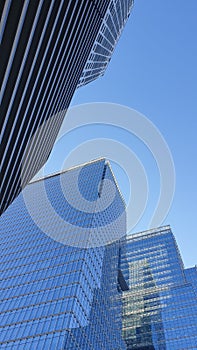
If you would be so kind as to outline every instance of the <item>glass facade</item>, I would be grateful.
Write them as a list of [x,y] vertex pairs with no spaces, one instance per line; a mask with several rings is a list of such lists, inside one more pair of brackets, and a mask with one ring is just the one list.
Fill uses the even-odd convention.
[[76,88],[90,81],[103,74],[107,64],[113,52],[114,47],[126,21],[132,1],[98,0],[53,0],[49,1],[39,0],[26,1],[12,0],[1,0],[0,9],[2,14],[0,30],[1,50],[2,48],[0,79],[2,83],[0,96],[1,110],[0,127],[2,131],[1,158],[1,168],[2,178],[1,185],[0,214],[4,211],[47,161]]
[[118,284],[118,276],[120,269],[120,250],[126,231],[126,225],[125,206],[110,167],[103,158],[53,176],[30,183],[1,217],[1,245],[0,268],[1,272],[0,291],[0,348],[8,350],[51,349],[79,349],[83,350],[98,349],[126,349],[121,333],[122,329],[122,321],[121,280]]
[[126,222],[125,205],[109,164],[104,158],[40,179],[29,184],[1,217],[0,253],[0,349],[13,350],[47,350],[51,349],[64,350],[183,350],[197,348],[197,267],[185,269],[174,237],[169,226],[159,228],[126,236]]
[[94,1],[88,0],[57,0],[45,1],[41,0],[25,1],[5,0],[1,2],[2,18],[2,25],[0,29],[1,46],[3,54],[1,58],[1,74],[2,88],[0,97],[1,103],[1,115],[0,122],[2,129],[2,146],[1,168],[2,174],[0,212],[5,211],[8,206],[45,163],[48,158],[72,98],[102,22],[103,17],[108,7],[108,0],[98,0]]
[[147,231],[128,236],[127,237],[126,251],[122,254],[121,266],[129,287],[128,291],[123,292],[123,336],[127,345],[127,349],[145,349],[166,350],[197,349],[197,268],[185,269],[174,237],[169,226],[153,230]]
[[79,81],[78,87],[86,84],[94,80],[98,77],[104,74],[111,57],[129,16],[134,2],[133,0],[124,0],[126,1],[118,0],[110,0],[108,8],[103,19],[103,21],[87,61]]

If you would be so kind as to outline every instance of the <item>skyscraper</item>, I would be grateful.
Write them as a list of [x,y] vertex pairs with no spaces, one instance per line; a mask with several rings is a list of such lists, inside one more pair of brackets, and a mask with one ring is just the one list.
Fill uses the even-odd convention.
[[169,226],[159,228],[126,236],[126,222],[125,205],[109,164],[104,158],[37,180],[29,184],[0,218],[0,243],[1,247],[0,266],[1,277],[0,286],[0,348],[8,350],[48,349],[115,350],[168,350],[195,349],[197,342],[197,267],[185,269],[174,237]]
[[28,183],[48,159],[65,114],[76,88],[85,84],[103,74],[111,57],[116,44],[131,10],[133,0],[57,0],[53,1],[41,0],[15,0],[10,1],[1,1],[0,10],[1,15],[0,38],[2,52],[0,66],[1,95],[0,124],[2,132],[1,137],[1,173],[2,177],[0,211],[3,212],[19,193],[24,186]]
[[120,255],[126,231],[126,224],[125,205],[118,188],[109,164],[103,158],[55,175],[33,182],[27,186],[1,217],[1,247],[0,268],[1,272],[0,291],[0,348],[8,350],[35,349],[44,350],[79,349],[83,350],[126,349],[121,335],[122,329],[122,304],[121,293],[127,286],[120,269]]
[[174,237],[169,226],[159,228],[127,236],[126,252],[122,255],[122,262],[121,266],[129,287],[128,291],[123,292],[123,337],[127,344],[127,349],[145,349],[166,350],[197,349],[197,268],[184,269],[183,263]]

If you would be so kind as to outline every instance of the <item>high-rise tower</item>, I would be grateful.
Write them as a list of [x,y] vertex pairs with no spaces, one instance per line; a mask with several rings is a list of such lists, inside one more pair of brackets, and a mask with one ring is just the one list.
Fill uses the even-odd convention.
[[120,251],[126,231],[126,223],[125,206],[110,167],[104,159],[100,159],[55,175],[39,180],[28,185],[1,217],[1,228],[0,241],[1,245],[0,268],[1,272],[0,291],[0,348],[8,350],[37,349],[49,350],[54,349],[79,349],[83,350],[98,349],[125,349],[125,344],[121,337],[122,325],[122,309],[121,294],[126,284],[120,270]]
[[168,350],[195,349],[197,345],[197,271],[196,267],[189,269],[184,269],[183,263],[174,237],[169,226],[159,228],[127,236],[126,252],[122,255],[122,269],[129,287],[128,291],[123,292],[123,337],[126,341],[128,350],[146,349],[155,350]]
[[1,104],[0,111],[1,147],[1,189],[0,212],[3,212],[43,165],[47,161],[66,112],[76,88],[85,84],[103,74],[110,59],[116,44],[131,10],[133,0],[46,0],[5,0],[0,3],[1,22],[0,29],[1,54],[0,69],[1,92],[0,99]]
[[0,289],[0,348],[8,350],[49,349],[112,350],[116,349],[127,350],[166,350],[195,349],[197,342],[197,267],[185,269],[174,237],[169,226],[163,227],[126,236],[126,222],[125,205],[108,162],[100,159],[30,183],[10,206],[2,216],[0,222],[0,270],[1,274]]

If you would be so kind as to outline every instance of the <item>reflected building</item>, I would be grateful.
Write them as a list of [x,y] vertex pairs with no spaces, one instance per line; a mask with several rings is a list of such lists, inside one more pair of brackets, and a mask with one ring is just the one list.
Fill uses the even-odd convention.
[[0,127],[2,131],[1,138],[1,171],[2,179],[1,186],[0,213],[4,212],[9,205],[32,178],[47,161],[73,95],[76,89],[103,75],[132,8],[133,0],[57,0],[53,1],[39,0],[8,1],[2,0],[0,6],[1,21],[0,32],[0,40],[2,52],[0,70],[1,91],[0,100]]
[[[127,349],[144,349],[155,350],[154,343],[159,341],[164,340],[164,336],[163,329],[161,311],[160,297],[157,291],[157,287],[152,276],[149,265],[145,259],[133,263],[129,263],[129,290],[123,293],[123,339],[125,339],[127,345]],[[155,339],[155,337],[159,337],[159,339]]]

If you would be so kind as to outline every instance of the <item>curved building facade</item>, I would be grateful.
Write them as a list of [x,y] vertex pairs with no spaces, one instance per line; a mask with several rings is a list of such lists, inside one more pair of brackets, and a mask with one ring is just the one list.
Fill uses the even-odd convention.
[[0,71],[1,91],[0,100],[1,154],[1,171],[2,175],[0,208],[2,213],[45,163],[49,156],[68,107],[76,88],[90,81],[103,74],[130,11],[132,2],[128,1],[102,0],[26,0],[3,0],[0,5],[1,21],[0,31],[1,53]]

